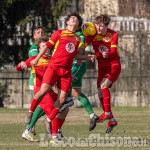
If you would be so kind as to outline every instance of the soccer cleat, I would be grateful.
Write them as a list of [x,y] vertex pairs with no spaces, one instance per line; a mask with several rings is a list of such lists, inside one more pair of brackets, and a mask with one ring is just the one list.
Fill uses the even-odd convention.
[[110,120],[108,123],[108,127],[106,131],[107,135],[108,134],[112,131],[115,126],[117,126],[117,121],[116,120],[111,122]]
[[22,138],[31,142],[39,142],[39,140],[33,139],[33,134],[32,133],[28,134],[24,134],[26,133],[24,132],[23,131]]
[[98,118],[97,122],[101,122],[101,123],[106,120],[109,119],[113,118],[112,117],[112,113],[111,112],[109,116],[104,112],[100,117],[99,115],[99,120]]
[[33,135],[36,135],[35,126],[35,124],[32,128],[32,131]]
[[57,134],[58,140],[65,141],[67,141],[67,137],[63,136],[62,132],[60,131],[58,131]]
[[32,118],[33,112],[28,112],[25,118],[25,122],[26,124],[30,124]]
[[71,97],[68,101],[65,101],[65,102],[62,106],[59,111],[59,113],[63,112],[65,110],[67,110],[65,109],[74,105],[74,103]]
[[100,118],[98,116],[94,114],[94,115],[90,120],[89,131],[95,130],[94,129],[96,126],[97,120]]
[[58,145],[58,140],[59,142],[58,137],[51,137],[51,139],[49,143],[53,145],[54,146]]

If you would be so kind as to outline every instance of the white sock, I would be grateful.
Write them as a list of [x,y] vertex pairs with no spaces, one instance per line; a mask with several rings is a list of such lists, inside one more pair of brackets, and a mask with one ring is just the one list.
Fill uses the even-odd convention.
[[88,116],[90,116],[90,120],[94,115],[94,113],[93,113]]
[[110,116],[110,113],[112,112],[104,112],[108,115],[106,116]]
[[33,112],[29,110],[29,112],[33,113]]
[[57,136],[52,136],[52,140],[53,139],[57,138]]
[[27,125],[25,132],[25,134],[31,134],[32,130],[32,128],[31,128],[28,126]]
[[60,132],[60,129],[58,129],[58,132]]
[[50,122],[52,121],[47,117],[47,121]]
[[110,119],[108,120],[112,122],[116,120],[114,118],[110,118],[112,119]]

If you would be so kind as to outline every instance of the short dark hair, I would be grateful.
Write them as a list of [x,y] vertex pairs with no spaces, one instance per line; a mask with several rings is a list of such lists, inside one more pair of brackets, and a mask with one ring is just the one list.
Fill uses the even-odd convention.
[[41,28],[42,28],[43,32],[44,30],[45,29],[41,26],[36,26],[33,31],[33,35],[35,32],[35,30],[37,30]]
[[71,16],[76,16],[78,18],[79,22],[79,27],[81,27],[83,20],[82,18],[78,13],[74,12],[70,14],[65,18],[65,23],[67,26],[66,22],[67,24],[67,20],[68,22]]
[[99,16],[98,16],[94,19],[94,23],[97,24],[104,23],[105,25],[109,25],[110,21],[110,17],[107,15],[103,14]]
[[45,36],[41,37],[40,36],[37,40],[36,38],[35,45],[36,45],[38,50],[39,50],[39,46],[41,42],[47,42],[48,40],[49,39]]

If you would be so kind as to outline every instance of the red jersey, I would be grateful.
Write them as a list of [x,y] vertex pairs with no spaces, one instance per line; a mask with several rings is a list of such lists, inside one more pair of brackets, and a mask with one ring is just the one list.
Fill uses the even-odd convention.
[[[25,62],[30,69],[30,67],[32,68],[32,72],[34,81],[34,94],[36,94],[40,89],[42,82],[43,76],[48,66],[48,63],[50,58],[43,56],[39,59],[38,63],[35,67],[31,66],[30,61],[36,58],[36,56],[32,56],[34,57],[31,57],[27,60]],[[53,106],[54,102],[57,100],[58,94],[56,94],[51,88],[48,93],[44,96],[42,100],[39,104],[42,109],[45,113],[45,114],[49,115]],[[20,65],[17,65],[16,70],[21,71],[22,69],[18,66]]]
[[[101,35],[97,34],[94,36],[90,37],[86,37],[85,42],[85,46],[89,45],[92,42],[93,47],[98,60],[98,64],[99,63],[105,66],[109,66],[115,63],[120,63],[120,59],[118,49],[118,34],[114,31],[108,28],[106,35]],[[105,52],[103,51],[108,52],[108,56],[107,58],[103,58],[102,53],[103,52]]]
[[67,29],[62,29],[64,30],[59,30],[53,33],[53,34],[50,39],[46,44],[46,45],[50,50],[54,45],[54,50],[50,61],[49,64],[50,65],[65,66],[67,68],[71,69],[72,67],[73,60],[77,52],[80,41],[80,37],[76,34],[75,33],[70,31]]
[[[32,68],[32,72],[34,83],[34,91],[37,87],[39,89],[41,87],[43,76],[47,68],[49,60],[50,60],[50,58],[43,56],[39,59],[38,64],[34,67],[35,66],[31,66],[30,61],[36,58],[36,56],[33,56],[31,57],[24,62],[26,63],[28,68]],[[16,70],[20,71],[22,70],[17,64],[17,66]]]

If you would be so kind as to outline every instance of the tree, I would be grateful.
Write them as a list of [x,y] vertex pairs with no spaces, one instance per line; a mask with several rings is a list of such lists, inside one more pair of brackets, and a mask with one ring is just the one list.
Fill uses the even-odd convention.
[[[20,60],[24,60],[27,59],[28,55],[28,50],[31,44],[32,34],[33,36],[33,30],[36,24],[38,24],[44,26],[46,33],[51,32],[51,33],[58,28],[56,22],[61,14],[63,13],[65,9],[70,6],[70,4],[71,0],[35,0],[1,0],[0,3],[0,35],[0,66],[10,63],[17,64]],[[31,31],[26,31],[26,26],[29,22]]]

